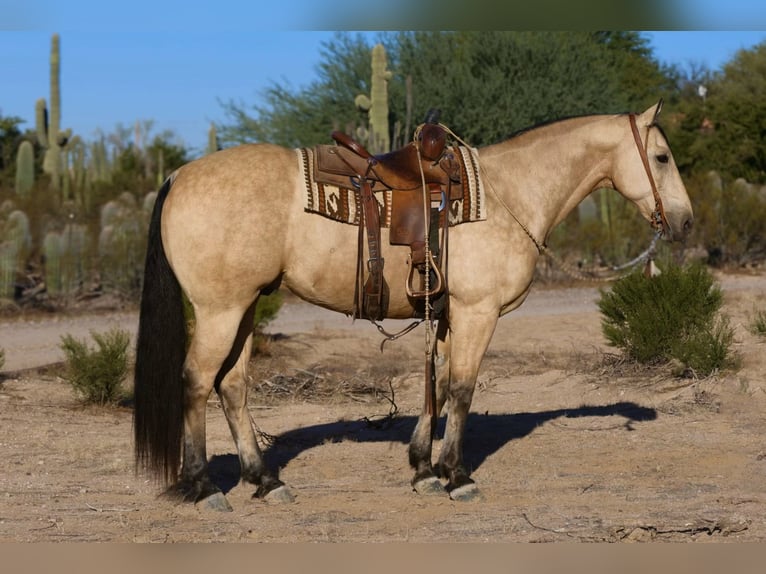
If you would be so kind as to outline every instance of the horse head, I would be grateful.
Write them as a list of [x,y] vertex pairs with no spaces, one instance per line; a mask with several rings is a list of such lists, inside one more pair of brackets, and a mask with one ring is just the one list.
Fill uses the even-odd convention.
[[678,241],[685,239],[691,230],[693,223],[693,213],[690,201],[665,135],[656,122],[662,108],[662,100],[640,114],[629,114],[624,126],[624,140],[619,147],[619,154],[615,161],[614,182],[616,189],[625,197],[635,203],[641,213],[667,240]]

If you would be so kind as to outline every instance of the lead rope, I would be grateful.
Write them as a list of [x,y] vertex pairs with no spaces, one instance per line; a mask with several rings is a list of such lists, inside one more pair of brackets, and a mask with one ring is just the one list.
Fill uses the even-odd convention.
[[[430,416],[430,436],[432,441],[435,437],[438,418],[436,402],[436,387],[434,345],[435,341],[433,323],[431,316],[430,291],[431,256],[430,239],[430,196],[424,174],[421,158],[420,147],[417,143],[418,136],[423,126],[419,125],[413,135],[417,155],[423,194],[425,257],[425,264],[424,287],[425,291],[424,308],[425,336],[425,375],[424,412]],[[452,133],[449,129],[439,124],[443,128]]]

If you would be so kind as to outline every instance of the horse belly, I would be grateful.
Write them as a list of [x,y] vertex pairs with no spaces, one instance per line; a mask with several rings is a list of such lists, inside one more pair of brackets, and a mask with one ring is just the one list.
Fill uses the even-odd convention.
[[[328,309],[348,314],[353,314],[357,268],[358,246],[358,228],[351,225],[335,222],[315,214],[303,212],[298,215],[289,238],[288,261],[283,278],[283,284],[299,297]],[[413,316],[414,309],[407,298],[405,288],[408,248],[388,245],[388,229],[383,229],[381,233],[381,250],[384,260],[384,278],[390,292],[388,318],[408,318]],[[362,260],[367,261],[366,249]]]

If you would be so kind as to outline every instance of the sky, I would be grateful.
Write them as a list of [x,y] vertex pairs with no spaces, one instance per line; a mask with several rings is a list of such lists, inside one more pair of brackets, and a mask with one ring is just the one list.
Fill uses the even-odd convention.
[[[296,88],[307,87],[315,77],[322,43],[332,38],[334,28],[317,30],[288,10],[292,5],[327,6],[329,2],[285,0],[276,4],[255,0],[219,0],[214,4],[222,9],[217,13],[182,9],[189,2],[136,0],[125,4],[86,0],[69,0],[65,3],[45,0],[0,0],[0,115],[24,118],[23,128],[34,128],[35,100],[49,97],[49,61],[51,33],[61,34],[62,128],[69,128],[88,141],[100,131],[110,133],[120,124],[129,128],[138,120],[154,120],[153,134],[172,129],[194,156],[205,149],[210,122],[227,121],[221,102],[234,101],[246,105],[258,102],[264,89],[275,82]],[[753,26],[759,18],[747,17],[746,5],[764,15],[764,0],[730,0],[724,3],[705,0],[675,0],[679,6],[690,2],[697,22],[693,30],[646,32],[656,58],[662,62],[687,66],[694,62],[716,71],[739,51],[766,41],[766,17],[761,31],[747,30],[745,24]],[[177,10],[169,15],[156,6],[176,5]],[[716,14],[722,4],[728,8],[727,13]],[[343,4],[346,0],[330,0],[329,5]],[[701,16],[707,9],[710,15],[707,21]],[[365,31],[372,40],[377,34]]]

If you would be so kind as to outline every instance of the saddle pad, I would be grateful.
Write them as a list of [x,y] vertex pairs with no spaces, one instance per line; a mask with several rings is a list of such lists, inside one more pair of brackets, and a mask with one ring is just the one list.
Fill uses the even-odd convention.
[[[314,168],[315,154],[313,148],[299,148],[295,150],[305,186],[305,211],[318,214],[333,220],[352,225],[358,225],[361,217],[361,198],[358,190],[335,186],[317,182],[314,177]],[[475,149],[461,146],[457,148],[461,156],[462,186],[462,198],[449,201],[449,222],[451,226],[463,223],[486,220],[485,193],[479,174],[478,156]],[[391,222],[392,194],[397,191],[386,190],[374,193],[381,207],[381,227],[389,227]]]

